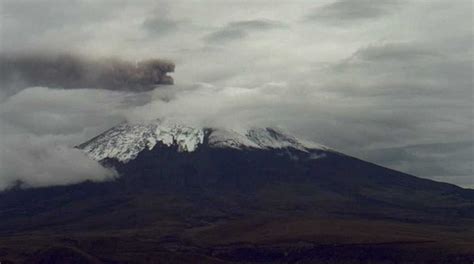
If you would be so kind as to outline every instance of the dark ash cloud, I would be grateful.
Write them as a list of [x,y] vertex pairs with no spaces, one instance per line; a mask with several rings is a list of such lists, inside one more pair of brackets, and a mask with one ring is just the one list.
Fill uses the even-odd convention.
[[1,70],[0,79],[3,88],[13,92],[27,87],[36,86],[52,87],[69,89],[80,88],[93,88],[115,90],[141,91],[153,89],[156,85],[163,84],[173,84],[173,78],[166,74],[174,71],[175,66],[172,62],[156,59],[151,59],[134,63],[114,58],[106,59],[91,59],[74,55],[67,54],[51,55],[35,55],[4,55],[0,57],[0,66]]
[[389,13],[398,6],[400,1],[396,0],[379,0],[375,1],[369,0],[339,0],[335,2],[316,9],[305,18],[310,21],[326,22],[331,24],[348,23],[372,19],[377,18]]
[[269,30],[283,27],[283,24],[275,21],[267,20],[247,20],[243,21],[238,21],[229,23],[222,28],[206,36],[205,40],[209,42],[222,42],[234,40],[241,39],[245,38],[250,32],[261,31]]

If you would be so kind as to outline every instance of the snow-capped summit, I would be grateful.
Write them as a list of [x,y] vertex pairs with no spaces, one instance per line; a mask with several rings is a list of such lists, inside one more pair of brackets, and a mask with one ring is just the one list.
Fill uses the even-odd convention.
[[124,123],[112,128],[105,132],[79,146],[88,156],[95,160],[99,161],[108,158],[115,159],[125,163],[136,158],[139,153],[145,149],[151,150],[158,144],[169,146],[176,146],[178,151],[185,152],[192,152],[204,144],[212,148],[253,149],[280,149],[289,148],[307,152],[314,149],[327,150],[327,147],[314,143],[301,141],[294,137],[284,133],[277,129],[271,128],[255,128],[244,130],[238,130],[222,128],[208,128],[204,127],[190,126],[177,122],[173,122],[165,120],[156,120],[152,122],[135,124]]

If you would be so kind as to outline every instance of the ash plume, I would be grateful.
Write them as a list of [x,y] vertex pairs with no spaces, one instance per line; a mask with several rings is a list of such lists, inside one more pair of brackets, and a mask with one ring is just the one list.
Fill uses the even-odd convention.
[[43,55],[33,54],[35,55],[6,55],[0,56],[0,70],[1,68],[0,81],[3,88],[14,92],[27,87],[34,86],[40,86],[62,88],[66,89],[83,88],[90,88],[114,90],[141,91],[151,90],[157,85],[169,85],[173,84],[173,78],[167,74],[174,71],[175,67],[174,63],[165,60],[155,59],[144,60],[136,63],[114,58],[98,59],[92,59],[71,54]]

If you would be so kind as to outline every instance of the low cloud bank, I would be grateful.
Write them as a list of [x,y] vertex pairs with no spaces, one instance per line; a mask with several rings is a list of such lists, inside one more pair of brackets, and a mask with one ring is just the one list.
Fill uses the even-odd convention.
[[74,146],[125,120],[121,111],[126,107],[129,96],[140,97],[140,93],[92,89],[55,89],[43,87],[29,87],[5,99],[0,105],[0,190],[7,189],[15,186],[32,187],[73,184],[88,180],[97,181],[109,180],[116,176],[113,171],[103,167],[95,161],[90,159]]
[[[88,180],[97,181],[101,181],[111,179],[115,177],[115,172],[109,169],[103,167],[98,163],[90,159],[79,150],[68,146],[66,142],[60,142],[57,137],[28,135],[27,137],[19,136],[10,136],[0,144],[2,151],[2,165],[1,163],[2,176],[0,182],[0,190],[18,186],[25,187],[38,187],[56,185],[64,185],[78,183]],[[67,141],[68,137],[62,137]]]

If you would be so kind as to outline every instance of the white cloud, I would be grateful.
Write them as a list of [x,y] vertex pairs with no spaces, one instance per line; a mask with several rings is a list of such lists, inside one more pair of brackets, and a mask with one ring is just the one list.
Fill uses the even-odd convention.
[[11,187],[15,184],[21,182],[22,186],[29,187],[33,187],[70,184],[82,182],[86,180],[99,181],[111,179],[115,176],[114,172],[101,166],[101,165],[85,156],[81,151],[68,146],[71,137],[63,136],[38,136],[30,134],[26,135],[2,135],[2,142],[0,143],[1,153],[1,158],[0,169],[2,172],[0,179],[0,189]]

